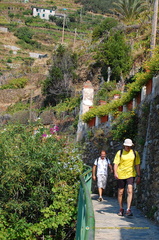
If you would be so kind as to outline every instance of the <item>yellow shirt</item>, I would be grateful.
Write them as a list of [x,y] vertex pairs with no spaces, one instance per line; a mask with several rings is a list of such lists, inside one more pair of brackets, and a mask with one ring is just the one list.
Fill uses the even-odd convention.
[[134,153],[132,149],[128,152],[123,149],[121,157],[120,156],[121,150],[118,151],[115,156],[114,160],[114,164],[117,164],[118,166],[117,171],[119,180],[120,179],[126,179],[131,177],[135,177],[136,175],[135,165],[139,165],[140,163],[140,157],[137,151],[135,151],[136,153],[136,159]]

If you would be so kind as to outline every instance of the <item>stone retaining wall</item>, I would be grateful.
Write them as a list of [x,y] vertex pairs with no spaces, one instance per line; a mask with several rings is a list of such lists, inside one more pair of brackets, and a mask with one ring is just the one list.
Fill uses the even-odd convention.
[[138,128],[138,146],[141,156],[142,160],[141,164],[142,178],[141,177],[142,182],[138,188],[138,191],[135,197],[136,203],[143,211],[147,215],[151,218],[155,218],[159,223],[159,94],[149,101],[145,101],[138,110],[139,119]]
[[0,91],[0,95],[1,103],[12,103],[17,101],[21,98],[24,97],[24,93],[25,93],[24,89],[5,89]]

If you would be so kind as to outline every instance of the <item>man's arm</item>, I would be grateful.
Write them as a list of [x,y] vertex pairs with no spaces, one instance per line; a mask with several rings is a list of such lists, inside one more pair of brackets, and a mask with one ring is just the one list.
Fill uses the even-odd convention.
[[92,172],[92,179],[95,180],[96,180],[96,170],[97,166],[95,165],[93,165]]
[[137,179],[136,183],[139,184],[141,180],[141,175],[140,177],[141,174],[140,167],[139,163],[138,165],[135,165],[136,170],[137,174]]
[[118,168],[118,164],[114,164],[114,176],[117,180],[118,179],[117,168]]
[[113,172],[113,168],[111,164],[109,164],[109,167],[111,171],[112,174]]

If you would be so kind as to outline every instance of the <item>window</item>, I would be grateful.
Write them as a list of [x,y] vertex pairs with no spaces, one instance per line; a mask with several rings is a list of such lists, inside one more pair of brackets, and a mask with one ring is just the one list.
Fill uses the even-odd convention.
[[45,9],[43,9],[43,12],[45,12]]
[[50,10],[50,13],[52,13],[52,10]]
[[45,14],[43,14],[43,17],[45,17]]
[[38,13],[38,16],[40,16],[40,13]]
[[35,10],[38,12],[38,9]]

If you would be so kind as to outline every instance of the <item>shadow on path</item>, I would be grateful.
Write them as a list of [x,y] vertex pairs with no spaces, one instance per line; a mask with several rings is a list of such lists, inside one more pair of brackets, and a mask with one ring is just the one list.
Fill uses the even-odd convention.
[[[95,219],[95,240],[151,240],[158,240],[159,238],[159,226],[154,223],[145,217],[141,211],[135,207],[133,205],[132,209],[133,215],[132,217],[121,216],[121,217],[117,215],[119,208],[118,204],[117,199],[108,197],[103,197],[104,200],[102,202],[98,202],[97,200],[98,196],[97,194],[92,194],[92,201],[94,209]],[[126,209],[126,205],[124,205],[124,209]]]

